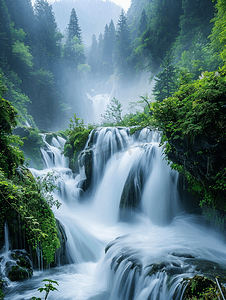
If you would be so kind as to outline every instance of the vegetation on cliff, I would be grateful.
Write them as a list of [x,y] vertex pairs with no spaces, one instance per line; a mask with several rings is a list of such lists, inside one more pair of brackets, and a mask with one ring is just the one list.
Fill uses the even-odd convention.
[[[55,251],[60,245],[57,233],[57,228],[55,219],[51,208],[53,204],[58,206],[59,202],[54,202],[52,198],[47,196],[49,191],[53,190],[54,186],[48,178],[36,180],[27,168],[23,166],[24,160],[23,152],[18,148],[23,144],[19,137],[12,134],[12,131],[16,124],[16,119],[17,113],[14,107],[8,102],[2,96],[6,89],[0,80],[0,125],[1,129],[0,134],[0,201],[1,208],[0,217],[0,234],[1,240],[3,239],[4,223],[7,221],[9,225],[9,231],[15,235],[21,234],[20,229],[22,225],[22,230],[26,236],[26,244],[24,247],[32,246],[34,250],[38,247],[42,250],[44,259],[49,263],[53,261]],[[18,245],[18,241],[14,241],[14,246]]]
[[77,118],[75,113],[73,119],[71,118],[70,120],[68,136],[69,137],[66,143],[65,142],[64,150],[63,152],[65,156],[69,157],[69,167],[74,171],[78,168],[77,161],[78,161],[78,157],[80,153],[84,148],[87,141],[90,133],[94,128],[92,125],[85,126],[83,119]]

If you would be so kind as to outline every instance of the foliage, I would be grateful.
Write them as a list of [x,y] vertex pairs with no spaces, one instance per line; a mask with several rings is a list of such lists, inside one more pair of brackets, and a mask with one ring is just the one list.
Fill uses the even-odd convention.
[[[143,128],[147,127],[151,129],[152,125],[151,112],[150,110],[152,105],[151,101],[153,100],[146,94],[140,96],[140,100],[136,102],[131,102],[129,107],[130,113],[123,115],[122,121],[115,125],[127,126],[125,127],[130,127],[130,133],[132,134],[136,131],[140,130]],[[140,109],[141,107],[142,111]],[[134,111],[135,108],[135,113]]]
[[44,258],[49,262],[54,260],[55,249],[59,247],[59,240],[57,234],[56,222],[53,213],[49,207],[53,205],[59,206],[58,202],[53,200],[51,193],[55,187],[50,179],[51,177],[48,173],[45,178],[36,181],[30,172],[24,167],[18,166],[23,164],[24,160],[23,153],[18,147],[21,143],[19,137],[12,134],[12,130],[16,123],[16,110],[10,104],[10,103],[2,98],[2,94],[5,90],[4,86],[0,83],[0,125],[1,129],[0,134],[0,203],[1,208],[0,229],[0,234],[2,235],[5,220],[8,219],[10,225],[11,223],[12,213],[15,212],[20,216],[24,223],[24,228],[26,232],[28,242],[32,245],[35,250],[40,243],[42,248]]
[[26,135],[22,137],[23,142],[23,146],[20,148],[23,150],[25,157],[29,162],[30,166],[39,169],[43,168],[42,157],[40,149],[42,147],[45,145],[41,136],[38,130],[34,128],[31,127],[27,128],[23,127],[20,129],[24,129],[24,135]]
[[67,43],[71,43],[69,42],[75,37],[77,37],[79,40],[80,45],[82,42],[81,29],[78,23],[78,20],[77,15],[74,8],[73,8],[71,12],[68,28],[68,36]]
[[121,122],[122,120],[122,105],[119,100],[118,100],[114,97],[115,98],[111,99],[109,104],[107,104],[107,107],[103,115],[101,115],[101,117],[103,121],[103,123],[108,123],[117,124]]
[[5,295],[4,294],[2,291],[3,283],[4,282],[0,277],[0,300],[3,300]]
[[[45,279],[41,281],[44,282],[49,282],[47,283],[46,283],[44,288],[39,288],[38,291],[41,292],[45,291],[46,292],[45,297],[44,299],[46,300],[48,296],[50,291],[58,291],[56,287],[55,288],[53,284],[58,285],[59,285],[58,282],[50,279]],[[41,300],[41,298],[33,297],[29,300]]]
[[119,74],[123,74],[123,78],[124,77],[129,74],[131,70],[130,69],[129,58],[131,54],[130,41],[130,34],[129,29],[127,23],[127,18],[124,10],[122,9],[117,25],[118,30],[116,32],[115,56],[115,62],[117,67],[118,73]]
[[191,137],[203,132],[204,130],[214,128],[220,135],[224,134],[225,127],[224,124],[225,120],[224,113],[225,98],[224,100],[225,86],[225,67],[216,72],[206,72],[202,74],[202,78],[192,83],[186,85],[182,85],[178,91],[172,97],[165,99],[162,103],[156,102],[153,105],[153,116],[156,122],[157,126],[169,134],[175,139],[179,133],[182,137],[187,136]]
[[[172,167],[185,164],[187,174],[193,189],[199,193],[202,199],[201,204],[206,203],[216,206],[222,209],[226,209],[225,176],[225,172],[226,164],[221,154],[224,148],[226,129],[226,123],[225,110],[226,104],[225,100],[226,88],[225,84],[226,74],[225,67],[224,67],[215,72],[207,72],[203,73],[201,78],[193,82],[182,85],[178,91],[171,97],[167,98],[161,102],[157,102],[153,103],[153,120],[156,127],[163,131],[163,139],[167,140],[166,151],[166,155],[177,162]],[[183,154],[178,155],[179,151],[183,151]],[[199,160],[202,159],[205,163]],[[190,166],[193,162],[193,167]],[[190,165],[187,164],[188,160]]]
[[211,44],[213,48],[223,60],[225,63],[226,57],[226,35],[225,37],[226,24],[225,19],[226,21],[226,5],[224,0],[218,0],[216,4],[217,13],[214,18],[213,20],[214,22],[214,26],[210,37],[211,39]]
[[2,209],[1,214],[1,233],[3,229],[4,220],[10,217],[10,211],[14,211],[20,215],[24,223],[24,227],[29,244],[33,246],[33,249],[36,249],[38,245],[41,245],[44,259],[49,263],[53,261],[56,248],[60,246],[57,234],[57,230],[55,218],[50,208],[54,204],[59,206],[59,203],[53,200],[49,194],[53,189],[54,187],[51,182],[47,181],[49,175],[45,178],[37,181],[33,178],[32,174],[24,168],[20,168],[18,171],[19,178],[15,177],[11,180],[5,177],[1,171],[0,175],[1,205]]
[[5,89],[1,82],[1,77],[0,79],[0,129],[1,127],[0,134],[0,168],[4,173],[8,177],[13,175],[15,167],[19,164],[22,164],[24,160],[23,153],[19,149],[18,145],[21,145],[21,140],[16,136],[12,134],[12,129],[16,124],[16,110],[9,102],[2,98],[2,95]]
[[90,133],[93,129],[94,127],[90,125],[88,126],[84,125],[84,123],[83,119],[77,118],[75,113],[73,120],[71,117],[69,127],[68,138],[67,142],[65,144],[63,154],[68,157],[69,157],[69,167],[73,170],[75,170],[75,168],[79,154],[84,148]]
[[33,65],[32,58],[33,60],[33,58],[29,51],[29,47],[24,45],[24,43],[17,41],[13,44],[13,49],[12,51],[17,58],[26,65],[26,66],[31,68]]
[[[183,297],[184,300],[207,300],[213,299],[211,300],[216,300],[221,298],[221,294],[218,288],[216,283],[212,280],[200,275],[196,275],[192,278],[185,278],[183,281],[184,284],[186,284],[186,288]],[[223,290],[225,293],[225,289],[223,286]]]
[[155,99],[158,101],[162,101],[167,97],[171,96],[176,90],[177,86],[176,77],[176,70],[173,64],[172,65],[172,60],[169,52],[168,51],[163,62],[162,67],[163,70],[157,74],[155,80],[156,82],[153,91],[154,96],[155,94]]

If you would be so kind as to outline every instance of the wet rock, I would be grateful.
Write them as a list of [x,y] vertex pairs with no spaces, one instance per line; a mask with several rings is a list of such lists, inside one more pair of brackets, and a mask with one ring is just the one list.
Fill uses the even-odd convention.
[[187,271],[190,267],[188,265],[180,264],[180,262],[174,261],[163,261],[165,262],[155,263],[150,265],[146,267],[147,271],[147,276],[151,276],[159,272],[164,272],[170,277],[177,274],[182,274]]
[[137,271],[140,275],[141,274],[142,266],[142,264],[140,260],[133,255],[135,254],[127,253],[124,252],[117,255],[114,257],[113,258],[111,264],[111,269],[116,273],[119,267],[122,263],[123,261],[128,267],[129,265],[128,270],[131,270],[136,269],[136,273]]
[[8,278],[12,281],[18,281],[22,280],[27,279],[33,274],[32,263],[29,257],[27,252],[24,250],[13,250],[10,255],[10,260],[6,262],[5,269],[5,273]]
[[7,277],[12,281],[18,281],[26,279],[28,279],[33,273],[32,271],[25,268],[19,267],[21,266],[16,265],[15,267],[14,265],[8,273]]
[[[212,280],[203,276],[196,275],[192,278],[185,278],[182,283],[182,284],[186,285],[186,288],[183,295],[183,300],[195,299],[200,300],[207,299],[205,300],[214,299],[222,299],[222,297],[220,293],[220,291],[215,281]],[[222,293],[223,291],[224,297],[226,294],[226,289],[221,284]]]
[[69,264],[69,261],[66,250],[66,246],[67,238],[64,227],[58,219],[56,219],[56,221],[58,232],[58,237],[60,241],[60,247],[56,249],[55,258],[55,259],[54,263],[51,263],[51,267],[55,267],[61,265]]
[[188,258],[195,258],[195,257],[188,253],[180,253],[174,252],[170,254],[177,257]]
[[85,173],[86,177],[83,181],[80,187],[81,187],[84,192],[88,190],[91,185],[92,181],[93,165],[93,151],[92,149],[88,149],[81,152],[78,159],[79,166],[80,168],[84,167],[85,169]]
[[195,266],[195,272],[202,274],[211,279],[215,279],[215,277],[219,276],[222,282],[222,283],[226,283],[226,269],[221,267],[217,263],[205,260],[197,259],[186,259],[185,262],[191,265]]

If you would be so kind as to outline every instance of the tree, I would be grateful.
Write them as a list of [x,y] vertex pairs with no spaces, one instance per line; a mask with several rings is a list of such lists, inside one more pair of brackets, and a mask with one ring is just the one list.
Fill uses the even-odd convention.
[[108,54],[109,60],[109,64],[113,71],[114,65],[114,59],[115,47],[116,33],[115,26],[113,21],[112,19],[109,25],[109,39],[108,44],[109,42],[109,46],[108,50],[109,50]]
[[128,59],[129,58],[131,53],[130,44],[130,35],[129,30],[127,24],[127,19],[125,13],[126,12],[122,9],[117,25],[118,28],[116,34],[116,50],[115,57],[116,63],[119,73],[123,73],[125,74],[129,72],[129,68]]
[[210,21],[214,16],[214,4],[212,0],[202,0],[198,1],[194,0],[182,0],[182,9],[183,11],[181,15],[179,24],[180,28],[180,33],[175,44],[176,50],[176,55],[180,55],[184,51],[188,51],[191,46],[192,46],[192,42],[194,38],[200,37],[200,39],[207,39],[211,32],[213,26]]
[[111,123],[116,124],[121,122],[122,120],[122,105],[119,100],[117,100],[114,96],[114,98],[110,100],[110,102],[107,106],[107,108],[104,113],[101,117],[103,121],[103,123]]
[[96,37],[95,33],[94,35],[93,33],[92,40],[92,41],[89,53],[88,59],[88,63],[91,67],[91,72],[94,74],[96,74],[98,69],[98,43]]
[[9,13],[6,5],[4,1],[5,0],[0,0],[0,66],[4,68],[4,64],[5,60],[9,60],[10,59],[10,55],[12,48],[12,39],[10,26],[10,22],[11,22]]
[[37,68],[40,69],[48,69],[55,74],[57,73],[56,65],[58,60],[60,56],[60,50],[59,41],[63,36],[58,34],[57,25],[54,14],[52,10],[52,6],[49,4],[47,0],[36,0],[34,8],[35,14],[35,30],[36,40],[35,49],[33,48],[35,53],[34,57],[38,58],[34,61]]
[[155,79],[156,83],[153,90],[153,94],[155,95],[155,99],[160,102],[164,99],[170,96],[175,92],[177,87],[175,77],[176,77],[175,68],[173,64],[172,65],[172,60],[168,51],[162,65],[163,69],[156,77]]
[[145,10],[146,9],[143,9],[140,17],[138,29],[138,35],[141,36],[147,28],[148,21],[147,16]]
[[216,5],[217,11],[217,13],[214,19],[214,27],[211,34],[210,39],[211,37],[211,45],[213,49],[214,49],[224,62],[226,61],[226,38],[225,34],[226,28],[226,4],[224,0],[218,0]]
[[78,19],[75,11],[73,7],[70,17],[70,19],[68,27],[68,35],[66,43],[64,50],[64,57],[68,60],[69,64],[69,66],[72,62],[75,69],[76,68],[77,70],[78,64],[85,64],[84,46],[82,43],[81,30],[78,24]]
[[82,40],[81,29],[78,23],[78,20],[77,15],[74,8],[73,8],[71,12],[70,18],[67,30],[68,30],[68,34],[67,43],[69,43],[70,45],[71,40],[75,37],[77,37],[79,40],[80,44],[82,44]]
[[102,71],[108,75],[112,74],[114,70],[114,65],[113,58],[115,39],[115,27],[112,19],[109,25],[109,27],[106,23],[103,40],[103,51],[102,56],[103,54],[102,61],[103,59],[102,67]]
[[[16,124],[16,119],[17,113],[15,108],[11,105],[9,101],[6,101],[3,97],[3,95],[6,91],[6,87],[2,84],[1,75],[0,76],[0,129],[1,127],[0,134],[0,171],[4,172],[5,176],[11,176],[14,172],[15,167],[24,162],[24,157],[22,152],[18,148],[19,140],[16,136],[12,135],[12,131]],[[11,144],[14,143],[14,146]]]
[[25,42],[31,46],[32,41],[34,41],[33,37],[34,23],[34,12],[31,0],[7,0],[6,3],[9,13],[11,17],[11,20],[14,24],[14,28],[18,30],[22,28],[27,34],[25,38]]
[[103,35],[104,34],[100,33],[98,39],[98,68],[100,72],[102,70],[103,56],[103,44],[104,42]]
[[155,72],[158,70],[161,63],[165,56],[167,51],[169,51],[172,45],[179,33],[180,28],[179,27],[180,18],[182,11],[182,6],[181,1],[175,0],[152,0],[149,5],[149,22],[148,27],[144,32],[141,37],[141,48],[142,46],[144,56],[146,56],[149,61],[148,68]]

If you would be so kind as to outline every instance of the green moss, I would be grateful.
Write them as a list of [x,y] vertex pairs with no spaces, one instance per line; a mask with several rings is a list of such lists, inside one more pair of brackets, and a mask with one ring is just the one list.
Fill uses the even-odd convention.
[[[195,275],[194,277],[190,279],[188,278],[184,279],[183,283],[187,285],[183,296],[183,300],[214,300],[221,299],[220,291],[219,290],[217,286],[216,282],[203,276]],[[222,285],[222,290],[225,296],[225,294],[226,290]],[[219,296],[220,298],[217,297]]]
[[13,224],[13,220],[15,213],[19,215],[26,233],[26,238],[29,244],[33,246],[34,250],[39,245],[41,245],[44,259],[49,263],[54,260],[54,254],[56,249],[60,246],[55,217],[43,194],[39,186],[35,180],[30,180],[29,177],[24,177],[22,181],[20,178],[14,178],[14,180],[10,180],[4,176],[4,174],[0,171],[0,204],[1,208],[0,217],[0,235],[3,236],[4,223],[7,219],[9,224]]
[[190,183],[191,189],[199,195],[201,207],[204,204],[216,207],[222,210],[226,211],[226,155],[225,151],[226,143],[226,115],[225,111],[226,103],[226,66],[215,72],[206,72],[202,74],[202,78],[191,83],[182,85],[178,91],[172,96],[160,102],[153,103],[153,122],[157,128],[163,131],[163,142],[167,141],[165,152],[169,160],[173,162],[172,167],[179,170],[183,169],[185,175]]
[[86,127],[83,122],[84,121],[77,118],[76,117],[75,113],[74,116],[74,120],[71,119],[70,124],[70,129],[68,132],[68,139],[66,143],[65,142],[64,150],[63,152],[65,156],[69,157],[69,166],[73,171],[77,171],[78,165],[77,167],[77,163],[78,157],[80,153],[84,148],[88,139],[90,133],[94,128],[95,127],[91,126]]

